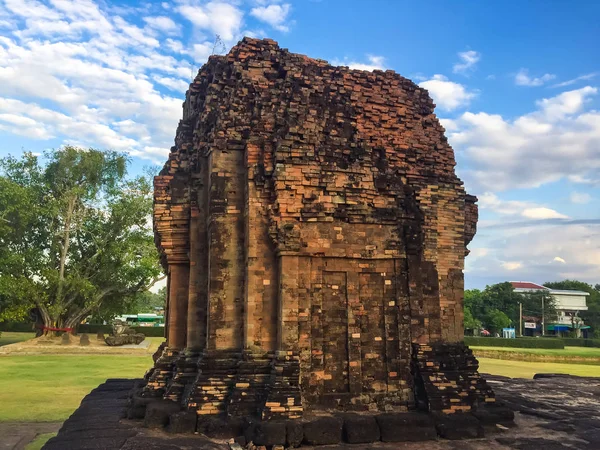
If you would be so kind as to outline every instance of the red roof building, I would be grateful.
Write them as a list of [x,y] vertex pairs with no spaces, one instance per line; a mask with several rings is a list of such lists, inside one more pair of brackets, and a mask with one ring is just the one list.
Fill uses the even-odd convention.
[[549,289],[541,285],[530,282],[520,281],[510,281],[510,282],[515,290],[519,289],[520,290],[547,290]]

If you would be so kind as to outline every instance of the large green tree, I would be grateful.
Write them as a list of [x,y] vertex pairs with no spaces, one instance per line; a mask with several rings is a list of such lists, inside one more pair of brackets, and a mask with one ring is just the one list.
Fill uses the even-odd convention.
[[509,327],[512,323],[511,319],[502,311],[492,308],[487,311],[484,320],[486,327],[491,331],[500,335],[502,335],[503,328]]
[[150,181],[145,177],[128,178],[126,172],[128,161],[125,155],[110,151],[67,147],[45,154],[43,160],[30,153],[25,153],[21,158],[9,157],[0,160],[0,319],[20,319],[33,309],[40,315],[45,327],[73,328],[92,312],[98,312],[102,307],[127,301],[146,289],[162,277],[149,223],[152,210],[152,189]]

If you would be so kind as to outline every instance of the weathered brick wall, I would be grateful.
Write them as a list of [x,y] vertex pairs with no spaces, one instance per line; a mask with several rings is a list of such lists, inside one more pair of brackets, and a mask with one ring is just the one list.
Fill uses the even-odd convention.
[[199,72],[185,98],[184,113],[170,157],[156,183],[155,227],[158,244],[170,273],[169,328],[187,326],[187,344],[171,337],[169,345],[204,348],[210,351],[250,350],[257,355],[280,350],[299,356],[303,394],[310,404],[347,408],[361,405],[368,408],[405,407],[412,403],[411,343],[462,341],[463,267],[467,244],[474,236],[477,211],[474,198],[466,194],[454,171],[454,154],[434,113],[434,104],[425,90],[391,71],[354,71],[280,49],[274,41],[245,39],[225,57],[213,56]]

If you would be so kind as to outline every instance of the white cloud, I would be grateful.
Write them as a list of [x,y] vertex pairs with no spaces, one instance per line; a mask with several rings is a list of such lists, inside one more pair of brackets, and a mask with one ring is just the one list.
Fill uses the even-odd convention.
[[[546,225],[541,224],[534,227],[525,227],[511,230],[511,235],[500,234],[484,245],[490,251],[483,257],[470,261],[471,256],[467,257],[468,275],[470,279],[484,279],[488,282],[496,282],[508,279],[535,280],[541,282],[568,279],[576,279],[597,284],[600,271],[600,224]],[[490,274],[492,274],[494,281],[490,280]],[[514,276],[517,269],[519,276]],[[483,240],[476,236],[476,240]]]
[[175,53],[185,53],[185,49],[184,46],[181,41],[176,40],[169,38],[167,39],[166,39],[164,43],[170,51],[174,52]]
[[152,28],[157,30],[163,32],[170,34],[179,34],[179,26],[170,18],[166,16],[157,16],[155,17],[144,17],[144,21]]
[[126,151],[136,146],[137,142],[131,138],[121,135],[109,126],[100,122],[86,119],[84,113],[83,118],[67,115],[40,106],[34,103],[27,103],[17,100],[9,99],[0,97],[0,115],[4,114],[19,115],[24,122],[28,120],[37,122],[40,131],[37,136],[31,136],[32,138],[43,139],[59,135],[69,136],[78,142],[94,143],[104,148]]
[[170,149],[165,147],[159,147],[145,146],[142,153],[152,155],[157,157],[159,161],[161,161],[168,157]]
[[268,24],[280,31],[285,32],[289,32],[289,25],[286,24],[291,8],[291,4],[269,4],[271,5],[255,7],[251,10],[250,14],[259,20]]
[[[146,17],[147,28],[141,28],[113,10],[103,9],[91,1],[50,0],[46,2],[8,0],[4,5],[9,19],[18,28],[10,35],[0,36],[0,128],[5,132],[41,140],[57,139],[61,142],[115,149],[155,160],[171,146],[177,123],[182,113],[181,104],[190,74],[190,61],[181,42],[168,38],[162,33],[151,31],[157,28],[176,30],[167,18],[157,18],[137,10],[138,17]],[[163,94],[158,86],[166,86],[177,92],[176,97]]]
[[551,74],[545,74],[539,77],[530,77],[528,73],[528,69],[521,68],[515,76],[515,83],[520,86],[533,86],[535,87],[544,85],[547,82],[555,78],[555,75]]
[[477,51],[469,50],[470,51],[459,52],[458,54],[460,61],[453,66],[453,73],[465,73],[474,70],[476,65],[481,58],[481,54]]
[[578,90],[564,92],[554,97],[547,99],[543,99],[536,102],[544,119],[551,121],[555,121],[563,119],[570,115],[580,112],[583,108],[585,102],[590,100],[590,96],[597,94],[597,88],[585,87]]
[[501,215],[525,218],[534,220],[551,219],[567,219],[567,216],[549,208],[539,205],[535,203],[526,201],[502,200],[495,194],[491,192],[486,192],[479,196],[478,203],[481,209],[492,211]]
[[535,187],[564,178],[581,183],[597,183],[600,178],[600,111],[585,111],[585,106],[597,93],[597,89],[588,86],[577,90],[564,92],[554,97],[540,100],[536,103],[537,110],[511,120],[495,114],[466,112],[452,122],[453,128],[448,134],[450,142],[457,151],[459,158],[467,162],[469,167],[462,170],[461,176],[478,191],[487,190],[494,191],[525,187]]
[[385,70],[385,59],[383,56],[371,55],[367,55],[368,63],[363,63],[346,59],[342,60],[335,59],[330,63],[335,66],[346,66],[354,70],[362,70],[366,71],[381,70]]
[[512,271],[520,269],[524,266],[523,265],[521,262],[511,261],[507,261],[509,262],[503,262],[502,265],[503,268],[509,271]]
[[538,220],[543,219],[567,219],[567,216],[547,207],[531,207],[523,210],[522,215],[525,218]]
[[432,79],[419,83],[420,86],[428,90],[437,106],[446,111],[452,111],[469,104],[472,99],[476,97],[476,93],[468,90],[462,85],[458,83],[450,81],[447,77],[437,74],[432,77]]
[[33,0],[4,0],[4,7],[10,12],[18,16],[30,19],[40,19],[55,20],[60,18],[60,14],[55,10],[46,6],[40,2]]
[[160,45],[158,40],[148,35],[145,30],[129,23],[121,17],[118,16],[114,18],[114,22],[116,26],[123,34],[134,42],[143,45],[151,47],[157,47]]
[[459,128],[457,121],[450,119],[440,118],[439,120],[442,126],[445,128],[446,132],[453,132],[458,130]]
[[153,76],[153,80],[160,84],[165,86],[171,90],[178,92],[185,93],[189,87],[190,83],[184,80],[169,77]]
[[207,3],[203,6],[188,4],[179,5],[176,9],[182,16],[190,21],[196,27],[201,30],[206,30],[219,35],[224,41],[229,42],[233,40],[238,34],[242,25],[243,11],[231,4],[218,1]]
[[579,192],[572,192],[570,196],[570,200],[572,203],[581,204],[585,204],[589,203],[592,199],[591,195],[589,193]]
[[598,72],[593,72],[595,73],[590,73],[582,75],[572,79],[552,85],[552,87],[556,88],[557,87],[564,87],[572,85],[580,81],[589,80],[593,79],[594,78],[598,75]]
[[471,260],[474,259],[484,257],[489,254],[489,249],[484,247],[477,247],[479,248],[474,248],[470,250],[469,256]]
[[213,49],[213,45],[207,42],[204,43],[194,44],[191,51],[189,53],[192,57],[194,61],[203,61],[207,59],[212,53]]

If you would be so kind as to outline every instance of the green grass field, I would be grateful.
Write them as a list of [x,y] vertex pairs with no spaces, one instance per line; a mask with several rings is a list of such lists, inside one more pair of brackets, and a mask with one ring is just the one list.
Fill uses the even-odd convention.
[[108,378],[130,378],[141,377],[152,364],[151,356],[71,355],[37,355],[35,356],[0,356],[0,421],[63,421],[76,409],[84,396]]
[[600,365],[552,363],[523,361],[485,358],[478,358],[480,365],[479,369],[481,373],[486,373],[514,378],[532,378],[535,373],[561,373],[580,376],[587,376],[600,377]]
[[470,348],[476,352],[478,350],[497,351],[539,355],[550,356],[570,356],[583,357],[600,358],[600,348],[576,347],[566,347],[563,349],[549,349],[527,348],[512,348],[504,347],[482,346],[471,346]]
[[31,339],[35,337],[35,333],[11,332],[1,332],[0,339],[0,347],[6,345]]

